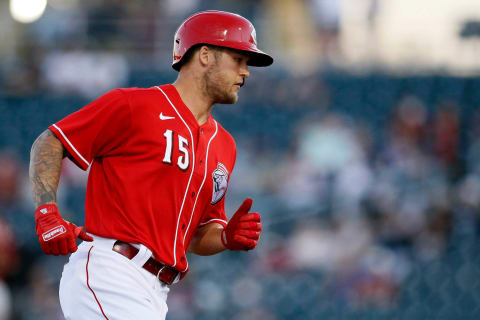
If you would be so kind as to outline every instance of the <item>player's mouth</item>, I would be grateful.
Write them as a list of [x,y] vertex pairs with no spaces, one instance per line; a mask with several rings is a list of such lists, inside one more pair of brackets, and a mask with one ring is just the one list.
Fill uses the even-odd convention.
[[233,85],[236,87],[238,87],[239,90],[244,84],[244,81],[241,82],[238,82]]

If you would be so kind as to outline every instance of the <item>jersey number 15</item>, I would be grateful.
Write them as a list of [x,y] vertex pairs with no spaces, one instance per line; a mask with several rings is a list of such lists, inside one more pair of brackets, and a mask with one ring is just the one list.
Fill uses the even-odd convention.
[[[176,165],[183,171],[187,170],[189,166],[189,155],[187,147],[189,146],[187,139],[177,134],[178,138],[178,148],[181,154],[183,154],[178,157]],[[166,145],[165,154],[162,162],[168,164],[172,165],[172,156],[174,143],[173,139],[174,133],[172,130],[167,129],[163,135],[166,140]]]

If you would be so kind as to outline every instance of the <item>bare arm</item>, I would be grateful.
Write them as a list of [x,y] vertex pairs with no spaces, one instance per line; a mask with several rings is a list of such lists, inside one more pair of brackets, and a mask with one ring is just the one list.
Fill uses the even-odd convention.
[[45,254],[63,255],[77,251],[76,237],[86,241],[93,241],[93,238],[86,233],[83,228],[64,220],[60,215],[56,203],[56,195],[61,172],[62,160],[68,153],[61,143],[51,131],[47,129],[37,138],[33,145],[31,150],[29,171],[30,181],[34,203],[37,208],[35,211],[35,216],[36,230],[41,247]]
[[36,207],[48,203],[56,203],[56,194],[61,172],[62,160],[64,158],[66,151],[63,145],[53,133],[47,129],[37,138],[33,145],[31,150],[29,172],[31,189],[32,189],[33,200]]
[[221,252],[226,249],[221,240],[221,234],[224,229],[222,225],[215,223],[211,223],[197,229],[197,230],[191,242],[189,247],[189,251],[198,255],[206,256],[216,254]]

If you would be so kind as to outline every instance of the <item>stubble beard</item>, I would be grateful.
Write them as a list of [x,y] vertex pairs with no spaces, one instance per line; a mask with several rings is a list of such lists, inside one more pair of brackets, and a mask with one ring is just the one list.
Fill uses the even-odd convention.
[[232,87],[227,83],[221,75],[221,71],[219,69],[216,64],[207,70],[207,71],[204,75],[203,81],[204,83],[205,92],[210,99],[215,103],[224,104],[233,104],[237,102],[238,98],[238,94],[228,89]]

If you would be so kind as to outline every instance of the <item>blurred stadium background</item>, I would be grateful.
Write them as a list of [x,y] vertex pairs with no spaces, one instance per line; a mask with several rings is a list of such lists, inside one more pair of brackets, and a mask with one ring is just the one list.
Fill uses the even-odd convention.
[[[158,1],[0,0],[0,290],[0,320],[24,320],[63,319],[58,302],[58,283],[66,258],[43,256],[36,239],[28,178],[29,150],[35,138],[49,125],[114,87],[148,87],[175,80],[176,74],[170,67],[173,33],[181,21],[194,11],[209,9],[233,11],[248,17],[256,26],[259,46],[277,58],[273,68],[253,69],[236,105],[215,107],[215,116],[237,139],[238,158],[226,201],[230,215],[246,196],[253,196],[255,209],[264,217],[264,232],[257,250],[247,253],[225,253],[210,257],[190,256],[192,270],[182,282],[174,286],[169,297],[169,320],[384,319],[480,319],[480,1],[474,0],[268,0],[258,1],[172,0]],[[86,174],[66,160],[58,197],[63,216],[81,225],[83,219]]]

